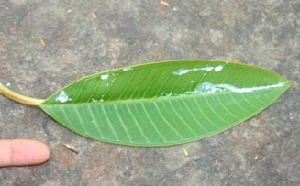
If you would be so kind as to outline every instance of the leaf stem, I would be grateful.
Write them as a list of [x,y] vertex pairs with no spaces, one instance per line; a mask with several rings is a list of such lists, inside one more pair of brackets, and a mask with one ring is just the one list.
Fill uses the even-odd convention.
[[8,98],[18,103],[30,105],[39,105],[43,102],[45,101],[45,100],[33,98],[22,95],[12,91],[5,87],[4,85],[0,84],[0,94],[2,94]]

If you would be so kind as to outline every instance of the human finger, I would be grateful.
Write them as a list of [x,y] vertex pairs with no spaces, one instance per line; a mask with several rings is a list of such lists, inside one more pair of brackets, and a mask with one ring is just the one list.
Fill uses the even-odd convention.
[[22,139],[14,139],[10,140],[0,140],[0,167],[13,166],[18,166],[33,165],[42,163],[46,161],[50,158],[50,150],[49,146],[41,142],[36,140]]

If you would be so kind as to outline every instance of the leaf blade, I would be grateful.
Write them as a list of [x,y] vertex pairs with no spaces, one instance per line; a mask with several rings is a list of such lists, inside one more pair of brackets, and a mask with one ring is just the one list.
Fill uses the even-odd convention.
[[133,146],[145,146],[149,147],[174,145],[188,142],[207,137],[225,130],[257,114],[270,105],[291,86],[291,83],[281,76],[271,71],[266,70],[251,66],[221,61],[169,61],[158,63],[152,63],[133,67],[98,73],[84,78],[69,85],[51,96],[40,107],[54,119],[66,127],[81,135],[102,141]]

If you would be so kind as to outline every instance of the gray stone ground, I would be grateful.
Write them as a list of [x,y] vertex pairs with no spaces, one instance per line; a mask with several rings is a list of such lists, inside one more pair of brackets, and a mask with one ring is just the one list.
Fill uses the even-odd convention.
[[[253,0],[249,1],[235,0],[168,0],[169,6],[161,4],[159,0],[53,0],[49,1],[39,0],[0,0],[0,81],[5,84],[9,83],[11,89],[30,96],[44,98],[65,85],[83,76],[99,71],[159,60],[174,59],[214,59],[235,60],[267,68],[278,72],[295,82],[295,86],[287,92],[271,107],[243,124],[210,138],[183,145],[166,148],[133,148],[102,143],[78,136],[57,124],[37,108],[15,104],[0,95],[0,138],[26,138],[37,139],[49,144],[51,148],[51,159],[46,163],[38,166],[5,168],[0,169],[0,185],[173,185],[270,185],[274,186],[291,185],[300,185],[300,113],[299,109],[300,49],[300,0]],[[78,155],[63,146],[66,142],[81,150]],[[183,149],[188,150],[188,155],[184,154]]]

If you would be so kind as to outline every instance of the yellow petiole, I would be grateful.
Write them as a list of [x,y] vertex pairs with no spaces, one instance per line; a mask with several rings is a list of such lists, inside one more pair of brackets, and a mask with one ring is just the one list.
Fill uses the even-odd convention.
[[22,95],[12,91],[7,88],[1,84],[0,85],[0,94],[2,94],[8,98],[18,103],[30,105],[39,105],[43,102],[45,101],[45,100],[33,98]]

